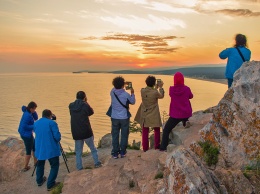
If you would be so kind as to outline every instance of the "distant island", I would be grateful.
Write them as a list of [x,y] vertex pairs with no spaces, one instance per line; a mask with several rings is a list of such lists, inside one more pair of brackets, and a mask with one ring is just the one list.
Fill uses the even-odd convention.
[[149,70],[151,69],[135,70],[127,70],[107,71],[92,71],[86,70],[74,72],[72,73],[81,73],[85,72],[90,73],[104,73],[123,74],[146,74],[165,75],[172,75],[179,71],[183,73],[185,77],[204,79],[225,79],[225,66],[215,66],[213,67],[187,67],[172,69],[157,69]]

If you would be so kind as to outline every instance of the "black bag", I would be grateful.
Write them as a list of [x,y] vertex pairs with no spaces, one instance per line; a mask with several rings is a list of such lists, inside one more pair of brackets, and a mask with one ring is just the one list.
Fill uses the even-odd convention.
[[[125,105],[119,100],[118,96],[114,93],[115,96],[119,102],[123,107],[127,109],[127,115],[129,119],[131,116],[131,114],[129,110],[129,104],[131,104],[129,100],[127,99],[126,105]],[[107,116],[111,117],[112,113],[112,105],[109,106],[111,107],[109,107],[107,112],[106,113]]]
[[112,113],[112,105],[110,105],[107,112],[106,113],[107,116],[111,117]]

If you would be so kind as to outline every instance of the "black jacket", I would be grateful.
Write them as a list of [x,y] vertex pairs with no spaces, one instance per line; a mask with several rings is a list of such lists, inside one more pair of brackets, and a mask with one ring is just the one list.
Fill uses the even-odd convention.
[[89,119],[90,118],[88,117],[95,113],[88,103],[82,100],[78,99],[73,102],[69,104],[69,108],[71,117],[71,129],[72,135],[74,140],[81,140],[86,139],[93,136],[93,132],[90,123]]

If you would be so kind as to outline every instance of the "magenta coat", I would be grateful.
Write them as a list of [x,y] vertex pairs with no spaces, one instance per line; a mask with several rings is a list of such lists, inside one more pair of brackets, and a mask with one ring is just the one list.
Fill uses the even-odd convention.
[[184,85],[184,76],[179,72],[177,72],[174,77],[174,86],[171,86],[169,89],[169,94],[171,98],[170,108],[169,115],[170,117],[175,118],[181,119],[182,118],[188,118],[192,116],[192,109],[191,104],[189,99],[193,99],[193,95],[189,87]]

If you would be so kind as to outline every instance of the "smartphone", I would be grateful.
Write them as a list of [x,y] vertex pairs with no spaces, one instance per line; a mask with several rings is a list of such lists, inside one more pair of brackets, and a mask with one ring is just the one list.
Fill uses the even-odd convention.
[[161,85],[162,80],[161,79],[157,79],[157,85]]
[[128,90],[132,88],[132,82],[125,82],[125,89]]

